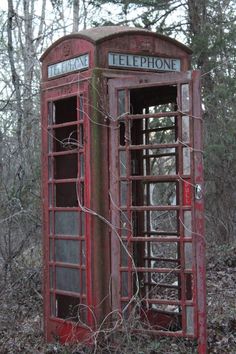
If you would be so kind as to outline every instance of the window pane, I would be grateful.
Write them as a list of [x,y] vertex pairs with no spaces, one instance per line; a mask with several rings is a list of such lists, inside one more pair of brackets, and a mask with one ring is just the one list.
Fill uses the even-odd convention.
[[49,213],[49,232],[51,236],[53,233],[54,228],[53,227],[53,213],[51,210]]
[[122,272],[121,275],[121,286],[122,290],[121,292],[121,296],[128,296],[128,273],[126,272]]
[[185,143],[189,143],[190,139],[190,125],[189,116],[183,116],[182,119],[182,142]]
[[50,261],[53,261],[54,253],[54,247],[53,249],[54,246],[53,239],[50,239],[49,242],[49,257]]
[[76,292],[80,292],[80,285],[79,274],[80,274],[78,269],[60,267],[56,267],[56,289],[60,290]]
[[55,253],[56,261],[61,262],[78,264],[80,260],[80,250],[79,243],[78,241],[68,240],[55,240]]
[[48,199],[49,207],[51,208],[53,205],[53,185],[50,183],[48,186]]
[[184,247],[185,259],[185,269],[192,269],[192,262],[193,264],[192,260],[193,258],[192,251],[192,244],[190,243],[185,243]]
[[78,155],[80,156],[80,177],[84,177],[84,155],[82,154]]
[[56,313],[55,309],[55,305],[54,296],[53,294],[50,294],[50,304],[51,312],[51,316],[55,316]]
[[183,174],[186,175],[190,175],[190,154],[191,152],[189,147],[184,147],[183,150]]
[[128,182],[124,181],[121,181],[120,184],[120,205],[122,206],[126,206],[127,204],[128,188]]
[[53,134],[51,129],[49,130],[48,131],[48,151],[49,153],[53,151]]
[[83,265],[85,265],[86,259],[86,254],[85,241],[81,241],[82,252],[82,256],[81,263]]
[[79,221],[78,214],[77,212],[69,211],[56,211],[55,214],[55,234],[60,235],[77,236],[79,233]]
[[50,156],[48,159],[48,179],[50,180],[54,177],[53,174],[53,160]]
[[128,257],[129,259],[127,247],[127,242],[123,242],[120,246],[121,252],[121,266],[126,267],[128,266]]
[[181,89],[182,93],[182,111],[184,112],[189,111],[189,85],[187,84],[183,84]]
[[126,172],[127,166],[126,168],[127,163],[126,158],[126,151],[120,151],[120,176],[124,177],[126,176]]
[[193,334],[194,332],[194,310],[192,306],[187,306],[186,309],[186,320],[187,324],[185,325],[187,325],[186,332],[188,334]]
[[184,231],[184,236],[187,237],[191,237],[192,235],[192,222],[191,211],[184,211],[184,227],[183,225]]
[[125,90],[122,90],[118,91],[118,114],[119,116],[125,113]]

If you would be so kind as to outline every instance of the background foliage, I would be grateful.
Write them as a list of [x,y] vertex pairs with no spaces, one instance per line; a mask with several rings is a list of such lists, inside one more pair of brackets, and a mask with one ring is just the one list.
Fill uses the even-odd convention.
[[204,133],[205,145],[204,149],[206,192],[206,236],[208,245],[232,245],[236,240],[236,59],[236,4],[234,0],[110,0],[3,0],[0,6],[0,136],[0,267],[0,281],[6,286],[16,281],[14,273],[16,264],[22,257],[27,260],[36,250],[40,250],[41,239],[40,156],[40,111],[39,98],[40,72],[39,57],[52,42],[65,34],[92,26],[105,25],[127,25],[141,27],[162,33],[177,39],[191,47],[193,51],[193,68],[202,69],[202,92],[205,128]]

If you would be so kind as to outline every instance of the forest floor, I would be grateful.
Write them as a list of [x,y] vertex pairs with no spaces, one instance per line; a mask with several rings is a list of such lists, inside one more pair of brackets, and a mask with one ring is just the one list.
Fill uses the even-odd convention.
[[[130,354],[134,353],[139,354],[154,354],[159,353],[168,354],[187,353],[185,354],[197,353],[196,343],[189,342],[182,339],[173,340],[166,338],[152,339],[144,336],[139,338],[128,335],[119,346],[119,349],[113,350],[106,344],[98,345],[97,350],[80,345],[68,346],[61,346],[57,343],[49,344],[44,343],[42,327],[42,317],[41,270],[38,261],[37,262],[31,254],[30,261],[22,260],[15,264],[12,270],[13,277],[4,284],[4,280],[0,278],[0,354],[26,354],[30,353],[35,354],[70,354],[105,353]],[[236,354],[236,245],[229,247],[222,247],[212,248],[208,251],[207,260],[207,286],[208,318],[208,353],[231,354]]]

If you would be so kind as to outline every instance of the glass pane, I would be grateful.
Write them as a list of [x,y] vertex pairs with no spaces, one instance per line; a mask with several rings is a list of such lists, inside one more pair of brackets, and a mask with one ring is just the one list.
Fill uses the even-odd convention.
[[191,165],[190,160],[190,156],[191,152],[189,147],[184,147],[183,150],[183,174],[186,175],[190,175],[190,167]]
[[[149,183],[145,184],[144,195],[144,205],[176,205],[176,183],[174,182],[163,182],[158,183]],[[139,194],[142,191],[140,190]]]
[[191,211],[184,211],[184,223],[183,228],[185,238],[186,237],[191,237],[192,235],[192,220]]
[[76,292],[80,292],[80,288],[79,271],[78,269],[59,267],[56,267],[56,289],[60,290]]
[[49,255],[50,261],[53,261],[54,255],[54,246],[53,239],[50,239],[49,242]]
[[189,334],[193,334],[194,332],[194,310],[192,306],[186,306],[186,333]]
[[53,158],[49,157],[48,160],[48,179],[50,180],[54,177],[53,174]]
[[51,289],[54,288],[54,274],[53,267],[50,267],[49,270],[50,286]]
[[56,261],[61,262],[78,264],[80,261],[80,252],[79,241],[67,240],[55,240],[55,255]]
[[54,106],[53,102],[48,102],[48,125],[52,125],[53,124],[53,120]]
[[120,224],[121,230],[121,235],[123,236],[127,236],[129,231],[131,231],[131,225],[128,218],[127,212],[121,212],[120,215],[120,220],[121,226]]
[[78,155],[80,156],[80,177],[84,177],[84,155],[82,154]]
[[185,143],[189,143],[190,141],[190,123],[189,116],[183,116],[182,119],[182,142]]
[[[79,204],[82,206],[84,206],[84,182],[80,182],[79,185],[80,188],[79,189],[80,192],[79,197]],[[78,198],[78,195],[77,196]]]
[[83,124],[80,124],[79,127],[79,147],[82,148],[84,143],[84,135]]
[[121,275],[121,296],[128,296],[128,273],[126,272],[122,272]]
[[192,269],[192,262],[193,264],[192,259],[193,258],[192,251],[192,244],[190,243],[185,243],[184,247],[185,259],[185,269]]
[[128,182],[124,181],[121,181],[120,184],[120,205],[122,206],[126,206],[127,204],[128,188]]
[[[165,259],[178,260],[179,258],[179,244],[176,242],[158,242],[152,241],[148,243],[150,243],[150,247],[152,255],[159,258],[160,266],[161,268],[163,261],[160,259]],[[177,263],[175,261],[175,267]]]
[[86,259],[86,254],[85,241],[81,241],[81,246],[82,250],[81,248],[82,254],[82,259],[80,260],[82,260],[81,264],[84,265],[85,265]]
[[85,234],[85,213],[83,212],[81,212],[80,216],[81,214],[81,231],[80,229],[81,233],[81,236],[84,236]]
[[48,131],[48,151],[49,153],[53,151],[53,134],[51,129],[49,130]]
[[53,218],[53,213],[51,210],[49,213],[49,231],[50,235],[52,235],[54,230],[54,226],[53,228],[54,225]]
[[189,93],[189,85],[187,84],[183,84],[181,88],[182,94],[182,112],[190,111],[189,110],[189,98],[190,100]]
[[118,115],[120,116],[126,112],[125,107],[125,90],[119,90],[118,93]]
[[51,208],[53,205],[53,185],[50,183],[48,186],[48,199],[49,207]]
[[76,236],[79,234],[79,222],[78,213],[73,211],[56,211],[55,214],[55,234],[59,235]]
[[177,216],[177,212],[175,211],[151,211],[150,214],[151,214],[151,218],[150,222],[151,230],[156,232],[160,235],[167,233],[176,233],[178,228],[177,227],[178,223]]
[[120,155],[119,153],[120,159],[120,175],[121,177],[125,177],[126,175],[127,166],[126,155],[126,151],[120,151]]
[[123,242],[120,246],[121,250],[121,266],[123,267],[127,267],[128,265],[128,256],[129,258],[127,251],[127,242]]
[[50,294],[50,311],[51,309],[50,313],[51,311],[51,316],[55,316],[56,314],[55,310],[55,306],[54,295],[52,294]]

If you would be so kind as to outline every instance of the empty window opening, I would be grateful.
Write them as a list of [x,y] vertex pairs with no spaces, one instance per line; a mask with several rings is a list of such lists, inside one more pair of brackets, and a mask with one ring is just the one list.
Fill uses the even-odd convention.
[[75,95],[74,97],[70,97],[62,100],[54,101],[54,120],[53,124],[62,124],[68,122],[76,121],[77,119],[77,98]]

